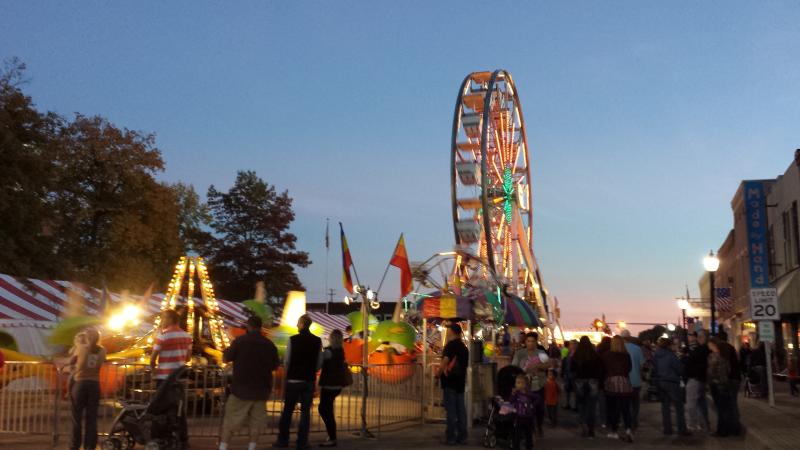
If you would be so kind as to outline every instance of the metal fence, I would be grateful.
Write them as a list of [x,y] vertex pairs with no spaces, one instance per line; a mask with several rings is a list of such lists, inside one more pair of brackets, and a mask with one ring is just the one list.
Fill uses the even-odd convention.
[[[0,433],[15,433],[51,435],[54,443],[70,432],[71,419],[66,376],[60,373],[52,363],[24,362],[7,362],[5,368],[0,371]],[[366,403],[366,421],[369,428],[380,433],[381,429],[389,426],[422,421],[424,380],[422,366],[417,364],[368,365],[368,395]],[[228,376],[222,369],[214,367],[199,367],[191,369],[185,379],[185,405],[190,437],[219,437],[227,392]],[[155,384],[148,365],[108,363],[101,368],[101,397],[98,415],[98,429],[101,434],[108,434],[114,419],[123,407],[123,403],[146,403],[155,391]],[[354,385],[345,388],[336,400],[335,411],[338,430],[346,432],[360,430],[362,422],[362,403],[364,388],[364,377],[360,376],[361,367],[355,366]],[[280,372],[275,374],[272,396],[265,404],[265,424],[262,434],[276,434],[278,420],[283,407],[282,376]],[[326,429],[318,414],[312,414],[311,432],[321,432]],[[299,410],[295,410],[295,418],[299,417]],[[313,409],[317,407],[316,394]]]

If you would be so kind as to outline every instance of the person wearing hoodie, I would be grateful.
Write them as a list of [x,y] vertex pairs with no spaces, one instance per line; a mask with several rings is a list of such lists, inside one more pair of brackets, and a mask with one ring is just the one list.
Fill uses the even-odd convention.
[[680,385],[683,374],[683,365],[671,348],[670,339],[660,338],[657,344],[658,348],[654,357],[654,370],[657,375],[661,400],[663,434],[672,436],[673,432],[670,408],[675,405],[678,434],[682,436],[687,436],[691,434],[687,429],[684,412],[684,403]]

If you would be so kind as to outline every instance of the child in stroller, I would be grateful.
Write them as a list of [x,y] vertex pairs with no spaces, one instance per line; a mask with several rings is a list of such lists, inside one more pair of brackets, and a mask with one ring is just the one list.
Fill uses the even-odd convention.
[[102,444],[103,450],[131,450],[137,443],[144,445],[145,450],[181,450],[185,445],[180,437],[181,420],[185,413],[184,402],[184,387],[180,377],[187,371],[187,367],[183,366],[172,373],[157,389],[147,404],[122,402],[122,409],[112,422],[109,436]]
[[515,427],[517,423],[517,417],[515,405],[511,402],[513,390],[516,382],[517,376],[524,375],[524,371],[518,367],[509,365],[504,367],[497,372],[497,395],[491,399],[488,423],[483,440],[484,447],[494,448],[499,444],[505,448],[513,448],[513,440],[515,432]]

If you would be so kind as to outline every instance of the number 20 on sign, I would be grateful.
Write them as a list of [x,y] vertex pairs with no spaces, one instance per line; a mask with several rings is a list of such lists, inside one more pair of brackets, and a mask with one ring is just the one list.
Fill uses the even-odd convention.
[[778,298],[776,289],[772,288],[759,288],[757,289],[751,289],[750,295],[751,299],[751,304],[752,320],[779,320],[780,316],[778,308]]

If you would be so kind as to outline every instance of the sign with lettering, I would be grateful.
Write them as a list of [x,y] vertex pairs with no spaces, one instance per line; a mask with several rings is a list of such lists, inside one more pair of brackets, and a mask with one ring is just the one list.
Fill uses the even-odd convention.
[[767,238],[766,193],[762,182],[756,181],[744,181],[743,186],[743,193],[744,197],[750,273],[750,282],[751,288],[764,288],[769,287],[768,273],[769,265],[768,257]]
[[775,342],[775,331],[774,322],[770,321],[762,321],[758,323],[758,329],[759,341],[766,342]]
[[751,313],[752,319],[756,321],[773,320],[780,320],[780,315],[778,307],[778,297],[777,290],[773,288],[758,288],[750,290],[751,304]]

